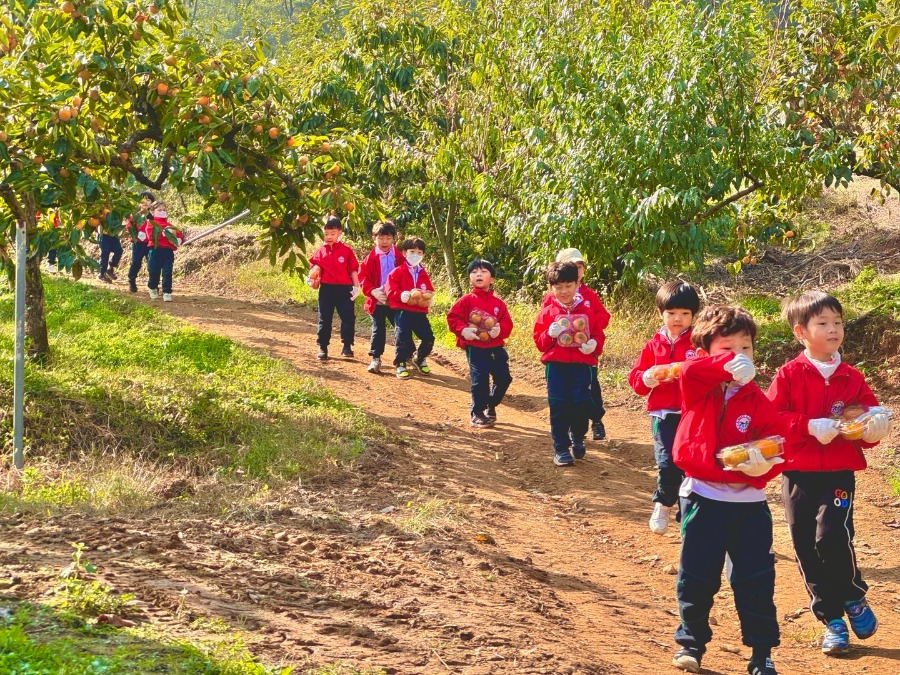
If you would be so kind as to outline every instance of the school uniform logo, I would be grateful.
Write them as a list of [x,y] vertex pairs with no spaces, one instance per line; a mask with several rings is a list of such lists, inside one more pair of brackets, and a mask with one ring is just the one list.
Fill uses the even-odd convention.
[[696,357],[696,353],[694,349],[688,349],[685,353],[685,359],[692,359]]
[[589,308],[591,305],[591,304],[590,300],[586,300],[585,302],[584,300],[584,305]]
[[745,414],[739,416],[736,420],[735,425],[738,430],[742,433],[746,433],[749,428],[751,421],[751,417]]
[[833,403],[831,407],[830,412],[832,416],[839,416],[843,414],[845,407],[844,401],[838,400]]
[[340,263],[344,263],[345,262],[345,258],[343,256],[339,256],[338,258],[338,262]]
[[847,490],[836,489],[834,493],[835,495],[834,503],[836,507],[843,508],[849,508],[849,494]]
[[493,311],[496,317],[497,316],[499,315],[499,307],[495,307],[493,310]]
[[420,285],[421,290],[427,290],[425,282]]

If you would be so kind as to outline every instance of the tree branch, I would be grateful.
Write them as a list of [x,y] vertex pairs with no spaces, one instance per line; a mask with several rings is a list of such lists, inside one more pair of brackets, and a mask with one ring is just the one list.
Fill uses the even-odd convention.
[[749,176],[747,176],[751,181],[750,185],[729,196],[729,197],[708,208],[705,212],[682,221],[681,225],[687,225],[707,219],[722,209],[761,188],[763,184],[763,182]]

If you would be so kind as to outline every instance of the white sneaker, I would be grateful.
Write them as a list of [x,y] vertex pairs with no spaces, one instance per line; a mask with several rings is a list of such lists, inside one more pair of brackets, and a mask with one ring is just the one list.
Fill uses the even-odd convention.
[[367,368],[367,371],[370,373],[376,374],[380,372],[381,363],[381,359],[377,357],[374,357]]
[[666,530],[668,526],[670,517],[671,507],[667,507],[660,503],[656,503],[652,514],[649,520],[649,527],[652,532],[656,534],[663,534]]
[[157,290],[153,289],[149,289],[149,298],[155,300],[159,298],[159,293]]
[[163,296],[163,301],[166,302],[171,302],[173,301],[173,297],[171,293],[164,293]]

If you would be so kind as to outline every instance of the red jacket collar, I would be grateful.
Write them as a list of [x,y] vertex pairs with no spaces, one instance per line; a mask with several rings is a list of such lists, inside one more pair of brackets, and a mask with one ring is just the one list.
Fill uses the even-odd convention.
[[494,291],[490,289],[487,290],[475,288],[471,288],[471,293],[480,299],[485,299],[490,298],[494,296]]

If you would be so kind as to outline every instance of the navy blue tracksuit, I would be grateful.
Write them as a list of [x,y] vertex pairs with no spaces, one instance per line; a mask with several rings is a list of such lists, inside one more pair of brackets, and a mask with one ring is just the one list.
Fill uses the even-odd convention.
[[321,349],[327,349],[331,339],[333,315],[336,309],[341,321],[340,336],[344,347],[348,349],[354,344],[355,330],[355,320],[354,303],[349,297],[353,288],[352,284],[331,284],[321,283],[318,290],[318,318],[317,343]]
[[[401,309],[397,311],[395,318],[396,338],[394,366],[408,362],[415,355],[415,361],[419,363],[426,359],[432,351],[435,341],[434,335],[428,319],[427,313]],[[420,340],[420,346],[416,349],[413,337],[414,333]]]
[[655,458],[658,469],[657,476],[657,487],[652,496],[652,501],[670,507],[678,504],[680,487],[685,473],[675,465],[672,454],[676,431],[682,415],[675,413],[669,413],[663,418],[651,416],[651,421]]
[[122,256],[123,250],[121,243],[118,237],[110,234],[102,234],[99,238],[100,254],[100,273],[105,276],[107,272],[117,267]]
[[466,349],[471,381],[471,390],[472,402],[470,411],[472,415],[482,415],[488,407],[496,407],[502,400],[512,381],[508,363],[508,354],[502,346],[484,348],[468,345]]
[[147,259],[150,249],[146,243],[137,240],[132,242],[131,251],[131,258],[128,273],[128,278],[130,282],[136,282],[137,276],[140,271],[144,260]]
[[398,310],[392,309],[388,305],[376,304],[371,315],[372,325],[372,329],[369,356],[376,358],[380,358],[385,351],[387,330],[388,322],[393,328],[395,325],[395,318]]
[[591,391],[592,367],[584,363],[573,363],[550,361],[545,364],[552,443],[556,453],[568,452],[573,445],[577,447],[583,446],[588,426],[592,403]]

